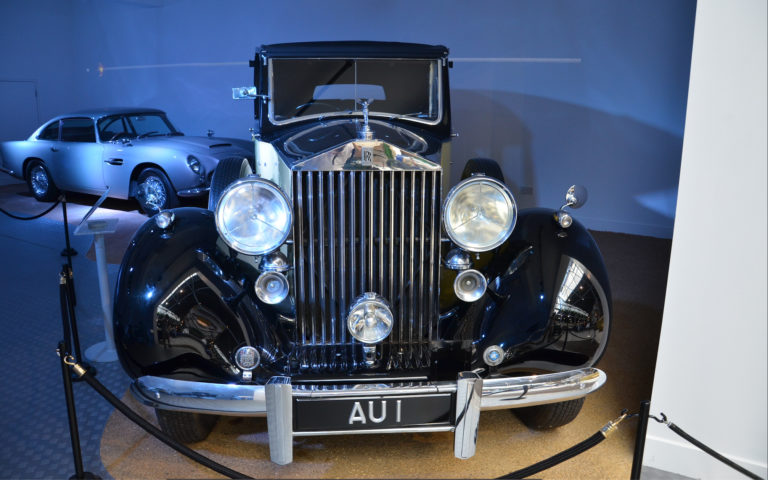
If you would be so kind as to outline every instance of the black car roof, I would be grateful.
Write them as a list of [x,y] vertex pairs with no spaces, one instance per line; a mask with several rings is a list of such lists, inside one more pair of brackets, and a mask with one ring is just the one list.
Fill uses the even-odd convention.
[[262,45],[258,51],[258,55],[269,57],[298,58],[311,57],[329,58],[340,57],[388,58],[446,58],[449,52],[447,47],[440,45],[432,45],[412,43],[364,41],[329,41],[327,42],[305,42]]

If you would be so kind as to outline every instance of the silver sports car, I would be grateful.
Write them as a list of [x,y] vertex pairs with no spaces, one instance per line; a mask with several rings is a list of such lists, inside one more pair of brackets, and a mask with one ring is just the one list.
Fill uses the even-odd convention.
[[0,171],[25,180],[33,196],[39,201],[50,201],[56,198],[60,190],[99,194],[110,188],[109,196],[123,199],[136,198],[142,210],[149,213],[176,206],[179,197],[204,196],[209,189],[211,174],[220,160],[227,158],[253,158],[253,143],[245,140],[217,138],[211,137],[186,137],[172,125],[162,110],[141,108],[110,108],[78,112],[54,118],[42,125],[26,140],[0,143]]

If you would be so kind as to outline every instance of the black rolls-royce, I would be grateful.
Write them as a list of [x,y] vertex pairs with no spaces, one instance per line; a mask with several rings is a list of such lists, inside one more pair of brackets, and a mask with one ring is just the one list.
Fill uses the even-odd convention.
[[294,437],[311,435],[453,431],[456,457],[469,459],[474,453],[480,411],[511,408],[531,428],[555,428],[575,419],[586,396],[604,384],[607,376],[595,366],[606,346],[611,323],[611,297],[605,266],[594,240],[569,211],[586,201],[586,189],[572,185],[561,208],[519,210],[498,163],[491,159],[454,159],[465,164],[459,184],[449,185],[451,125],[448,49],[442,46],[371,42],[320,42],[260,46],[252,62],[254,85],[233,89],[233,97],[255,102],[254,160],[233,158],[220,162],[212,178],[208,208],[181,208],[159,212],[136,233],[122,263],[116,288],[114,331],[121,364],[134,381],[131,389],[139,400],[155,408],[161,428],[182,442],[205,439],[219,415],[266,415],[271,459],[280,464],[291,463]]

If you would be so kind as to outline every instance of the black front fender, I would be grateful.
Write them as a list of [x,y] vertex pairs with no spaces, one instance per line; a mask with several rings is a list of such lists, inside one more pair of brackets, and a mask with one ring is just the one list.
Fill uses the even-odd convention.
[[259,370],[254,371],[254,377],[272,375],[265,368],[274,368],[279,361],[275,356],[281,341],[254,301],[249,301],[254,275],[243,262],[236,261],[219,239],[212,212],[197,208],[181,208],[173,210],[176,219],[168,229],[160,229],[151,217],[135,234],[124,257],[116,285],[114,312],[114,333],[118,356],[126,372],[134,378],[144,375],[169,376],[181,379],[212,381],[234,381],[239,373],[231,354],[241,346],[248,345],[259,347],[263,363]]
[[471,328],[474,345],[473,366],[485,366],[483,354],[490,346],[500,346],[504,352],[504,361],[497,367],[500,372],[554,372],[595,365],[602,355],[609,335],[611,319],[611,293],[603,258],[593,238],[582,224],[575,222],[565,230],[554,219],[555,211],[544,209],[521,210],[514,232],[505,244],[496,251],[479,255],[475,259],[475,267],[483,272],[488,280],[488,291],[479,301],[469,304],[458,302],[452,323],[458,330]]

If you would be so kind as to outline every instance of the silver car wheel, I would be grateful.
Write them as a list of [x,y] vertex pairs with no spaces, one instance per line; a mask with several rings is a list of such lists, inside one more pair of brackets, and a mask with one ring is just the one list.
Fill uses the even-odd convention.
[[148,206],[152,206],[157,209],[162,209],[165,205],[166,207],[167,195],[166,189],[161,179],[155,176],[149,176],[140,184],[139,188],[143,195],[143,203]]
[[44,167],[38,164],[33,167],[30,172],[30,176],[31,184],[33,191],[36,196],[43,197],[47,192],[49,188],[49,180],[48,175]]

